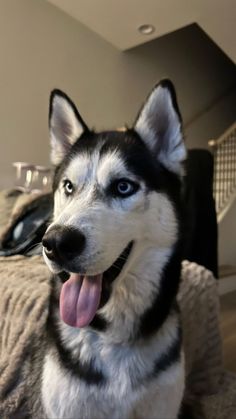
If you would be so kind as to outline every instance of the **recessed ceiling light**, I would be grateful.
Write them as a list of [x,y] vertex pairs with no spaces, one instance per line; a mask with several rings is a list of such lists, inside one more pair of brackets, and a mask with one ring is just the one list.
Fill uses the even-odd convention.
[[152,34],[155,30],[155,27],[153,25],[149,24],[144,24],[140,26],[139,25],[138,30],[141,34],[148,35]]

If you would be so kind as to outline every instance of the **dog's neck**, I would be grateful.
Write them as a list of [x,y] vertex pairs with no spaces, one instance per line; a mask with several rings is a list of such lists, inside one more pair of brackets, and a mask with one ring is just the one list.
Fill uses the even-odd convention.
[[141,317],[147,308],[151,307],[159,289],[163,271],[171,252],[169,249],[157,250],[153,248],[149,248],[140,251],[121,276],[114,284],[112,294],[108,302],[101,311],[100,315],[106,319],[108,323],[112,324],[111,331],[111,336],[113,340],[121,341],[132,340],[137,333]]
[[173,248],[169,249],[157,249],[150,247],[143,249],[136,253],[136,257],[128,263],[122,274],[114,282],[112,292],[108,301],[103,308],[98,311],[94,322],[88,327],[81,329],[75,329],[65,325],[60,319],[59,321],[62,337],[64,342],[70,341],[70,346],[77,343],[82,330],[82,335],[99,334],[104,337],[112,344],[117,344],[126,342],[131,343],[143,337],[151,336],[158,331],[174,306],[175,298],[177,293],[180,275],[180,269],[181,263],[178,245]]

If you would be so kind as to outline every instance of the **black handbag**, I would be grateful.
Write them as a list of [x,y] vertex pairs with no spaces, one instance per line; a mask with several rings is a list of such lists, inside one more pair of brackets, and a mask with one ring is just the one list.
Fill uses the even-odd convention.
[[51,193],[42,193],[38,194],[28,194],[29,198],[27,202],[27,196],[23,205],[19,206],[16,217],[15,213],[10,219],[9,222],[0,239],[0,256],[9,256],[18,254],[29,255],[40,254],[42,246],[41,243],[42,238],[50,221],[53,209],[53,197]]

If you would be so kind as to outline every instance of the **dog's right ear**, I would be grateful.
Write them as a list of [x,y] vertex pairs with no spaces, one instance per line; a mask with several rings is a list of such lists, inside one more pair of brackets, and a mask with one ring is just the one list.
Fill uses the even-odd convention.
[[71,147],[84,132],[88,129],[81,117],[76,107],[69,97],[63,92],[57,89],[56,89],[51,92],[49,114],[49,125],[51,148],[51,160],[54,165],[59,165]]

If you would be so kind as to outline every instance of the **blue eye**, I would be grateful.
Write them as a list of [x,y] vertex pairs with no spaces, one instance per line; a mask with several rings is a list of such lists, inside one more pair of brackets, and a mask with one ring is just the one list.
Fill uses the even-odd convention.
[[125,195],[131,192],[132,192],[133,188],[133,184],[132,186],[129,182],[125,181],[120,181],[117,186],[117,191],[121,194],[125,194]]
[[64,191],[67,196],[72,195],[74,191],[74,187],[71,181],[67,179],[65,181],[64,179],[63,185]]
[[139,185],[136,183],[132,181],[124,179],[119,179],[121,180],[116,181],[112,189],[113,189],[113,194],[117,196],[117,195],[121,197],[126,197],[130,196],[135,193],[139,189]]

